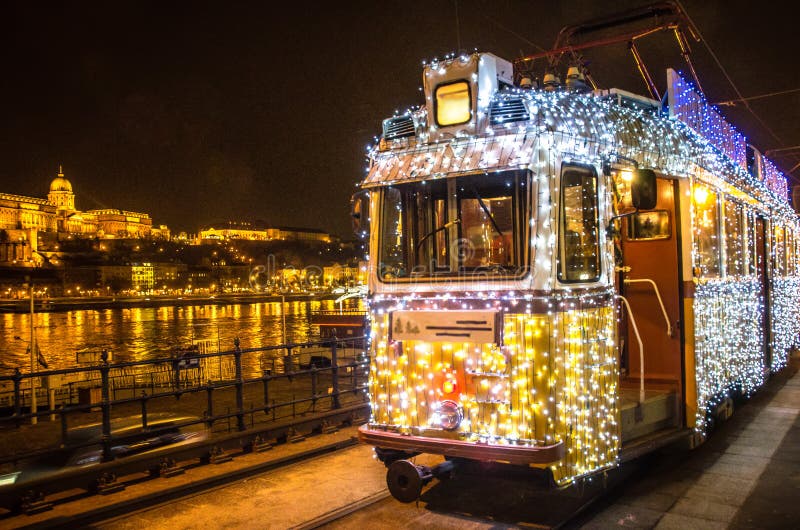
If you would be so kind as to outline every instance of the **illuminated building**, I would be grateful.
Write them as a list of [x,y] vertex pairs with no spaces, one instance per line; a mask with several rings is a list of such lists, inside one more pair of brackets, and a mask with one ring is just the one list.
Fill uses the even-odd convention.
[[220,228],[210,227],[200,230],[199,240],[229,240],[234,239],[258,241],[300,241],[330,243],[333,239],[331,235],[321,230],[309,228],[279,227],[261,227],[248,223],[228,222],[226,226]]
[[51,204],[47,200],[3,193],[0,197],[0,229],[9,230],[16,230],[31,229],[45,231],[56,231],[56,208]]
[[336,263],[330,266],[323,267],[323,284],[330,286],[339,285],[343,286],[352,285],[365,285],[367,278],[367,266],[366,262],[360,261],[357,267],[353,267]]
[[71,182],[65,176],[62,168],[50,185],[47,199],[0,193],[0,230],[15,231],[56,232],[61,237],[137,238],[150,237],[169,237],[169,229],[164,225],[154,228],[149,214],[116,209],[99,209],[80,211],[76,209],[75,196]]

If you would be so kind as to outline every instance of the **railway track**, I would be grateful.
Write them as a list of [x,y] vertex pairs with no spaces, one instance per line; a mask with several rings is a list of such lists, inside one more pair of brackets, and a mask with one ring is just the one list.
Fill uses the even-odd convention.
[[[253,527],[306,529],[317,528],[475,528],[561,528],[598,498],[594,491],[573,489],[560,492],[546,491],[525,476],[510,476],[480,468],[462,468],[452,479],[430,484],[418,503],[403,504],[391,498],[385,486],[385,468],[371,458],[371,448],[356,443],[354,427],[346,427],[335,433],[310,436],[302,442],[279,444],[266,453],[245,453],[217,464],[186,466],[184,473],[173,477],[151,479],[146,475],[128,477],[123,491],[91,496],[85,492],[72,493],[54,501],[52,510],[37,514],[0,517],[0,528],[64,528],[87,527],[120,530],[146,527],[150,530],[215,527],[222,523],[231,528]],[[433,466],[435,457],[418,457],[418,463]],[[593,487],[602,492],[602,484],[595,480]]]
[[245,451],[241,449],[220,454],[212,463],[203,464],[196,460],[189,462],[177,462],[177,473],[158,477],[146,471],[128,474],[117,481],[120,487],[104,492],[92,492],[78,488],[64,491],[47,499],[47,510],[24,513],[8,512],[0,515],[0,528],[73,528],[111,519],[219,488],[271,470],[285,468],[294,464],[352,447],[358,443],[355,437],[356,427],[347,427],[328,434],[320,434],[296,437],[296,442],[289,441],[275,446],[266,452]]
[[591,491],[538,491],[537,485],[526,483],[525,477],[484,477],[485,485],[470,472],[428,487],[418,503],[404,504],[392,499],[385,486],[383,466],[371,460],[369,447],[353,446],[257,474],[246,480],[232,481],[212,490],[177,499],[95,524],[95,528],[107,530],[125,530],[145,527],[152,530],[198,528],[223,525],[230,528],[288,528],[294,530],[321,528],[456,528],[463,529],[514,528],[562,528],[577,514],[591,505],[596,497]]
[[[332,530],[356,528],[413,528],[481,530],[512,528],[553,529],[565,529],[579,515],[590,509],[598,499],[602,498],[602,494],[596,494],[586,498],[576,499],[568,494],[555,493],[553,498],[562,497],[557,502],[562,503],[561,509],[553,509],[552,503],[534,504],[538,513],[530,513],[526,516],[514,518],[513,514],[515,510],[482,510],[487,507],[485,501],[480,507],[467,501],[458,506],[443,506],[433,500],[427,503],[425,492],[418,503],[404,504],[397,501],[386,491],[364,499],[360,502],[320,516],[292,528],[292,530],[308,530],[318,528]],[[568,507],[565,512],[563,504],[566,500]]]

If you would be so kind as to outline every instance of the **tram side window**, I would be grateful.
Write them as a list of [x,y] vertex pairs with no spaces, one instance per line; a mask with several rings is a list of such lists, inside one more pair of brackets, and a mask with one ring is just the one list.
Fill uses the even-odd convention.
[[756,216],[754,212],[749,211],[746,218],[747,222],[747,241],[748,263],[748,274],[752,276],[758,275],[759,258],[757,246],[758,242],[756,231]]
[[699,184],[694,187],[693,195],[694,207],[694,247],[695,261],[694,265],[702,277],[718,277],[720,273],[719,215],[717,194],[706,186]]
[[594,281],[600,277],[600,244],[598,235],[598,201],[597,176],[592,168],[584,166],[564,166],[561,179],[560,214],[559,261],[558,274],[559,280],[567,282]]
[[728,276],[743,276],[746,272],[746,248],[744,242],[744,224],[743,220],[744,210],[742,205],[730,200],[726,199],[724,207],[726,255],[726,272]]
[[774,275],[778,277],[785,276],[786,271],[785,254],[785,240],[784,227],[775,224],[774,231],[774,258],[773,263],[774,271]]

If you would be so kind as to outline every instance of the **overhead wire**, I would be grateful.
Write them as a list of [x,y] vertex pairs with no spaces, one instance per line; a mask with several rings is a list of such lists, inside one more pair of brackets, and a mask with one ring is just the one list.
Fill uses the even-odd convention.
[[796,89],[791,89],[773,92],[742,98],[723,101],[713,104],[719,106],[733,106],[739,102],[751,101],[780,95],[784,95],[793,93],[800,92],[800,88],[794,88]]
[[[786,144],[774,131],[752,108],[748,103],[748,99],[744,97],[719,59],[706,40],[680,0],[675,0],[692,26],[692,28],[700,39],[708,53],[709,53],[738,97],[737,101],[741,101],[745,107],[769,134],[777,141],[780,146]],[[791,175],[791,172],[797,169],[800,165],[800,163],[787,173],[795,182],[800,183],[800,179]]]
[[484,14],[483,17],[490,21],[499,27],[503,30],[506,31],[515,37],[521,40],[540,51],[545,52],[550,51],[535,43],[511,29],[505,26],[501,23],[495,19],[489,16]]

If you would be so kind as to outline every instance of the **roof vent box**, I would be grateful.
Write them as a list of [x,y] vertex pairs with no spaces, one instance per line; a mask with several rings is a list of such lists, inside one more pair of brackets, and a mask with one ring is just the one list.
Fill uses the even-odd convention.
[[475,134],[480,125],[478,121],[486,118],[493,95],[504,85],[513,85],[513,64],[490,53],[475,53],[470,55],[462,55],[442,61],[435,61],[425,66],[423,73],[423,82],[428,116],[430,140]]

